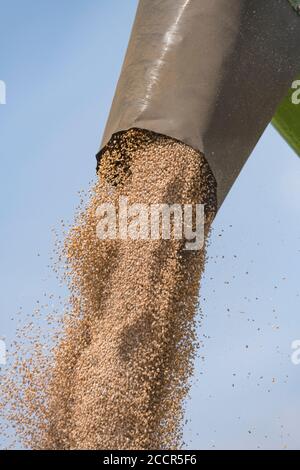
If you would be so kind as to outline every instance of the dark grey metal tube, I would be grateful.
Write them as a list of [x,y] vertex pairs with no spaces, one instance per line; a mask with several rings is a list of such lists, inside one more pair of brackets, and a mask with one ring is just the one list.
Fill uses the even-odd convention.
[[176,138],[204,153],[217,180],[219,207],[223,201],[265,128],[270,121],[281,99],[300,69],[300,19],[286,0],[140,0],[128,48],[100,149],[97,157],[101,159],[101,151],[114,133],[134,127],[147,129]]

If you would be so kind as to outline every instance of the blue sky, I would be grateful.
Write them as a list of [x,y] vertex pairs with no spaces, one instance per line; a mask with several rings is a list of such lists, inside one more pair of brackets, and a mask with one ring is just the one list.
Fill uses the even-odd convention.
[[[1,25],[0,38],[0,78],[7,84],[7,105],[0,105],[0,128],[1,182],[0,280],[2,294],[0,298],[0,337],[13,338],[16,325],[14,316],[21,306],[29,313],[46,292],[62,292],[48,267],[53,247],[52,228],[58,226],[61,219],[70,220],[79,201],[78,190],[86,188],[95,175],[95,155],[101,138],[126,48],[137,0],[67,0],[39,2],[35,0],[0,0]],[[186,442],[190,448],[243,448],[300,449],[300,435],[298,423],[300,418],[299,398],[300,368],[291,363],[291,341],[300,338],[299,238],[300,194],[300,160],[270,125],[258,144],[216,218],[208,252],[209,259],[203,283],[201,305],[204,319],[198,333],[204,344],[200,351],[191,396],[187,406]]]

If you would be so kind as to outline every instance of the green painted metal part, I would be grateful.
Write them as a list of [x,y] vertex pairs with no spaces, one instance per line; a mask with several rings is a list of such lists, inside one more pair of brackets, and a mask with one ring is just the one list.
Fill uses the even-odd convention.
[[[287,96],[283,100],[279,106],[275,115],[272,121],[273,125],[299,156],[300,156],[300,76],[299,79],[294,81]],[[300,14],[300,0],[288,0],[294,9]]]
[[281,103],[277,109],[277,111],[272,121],[274,126],[283,137],[290,145],[298,155],[300,158],[300,76],[299,79],[294,81],[290,89],[288,94]]
[[289,2],[296,11],[300,14],[300,0],[288,0]]

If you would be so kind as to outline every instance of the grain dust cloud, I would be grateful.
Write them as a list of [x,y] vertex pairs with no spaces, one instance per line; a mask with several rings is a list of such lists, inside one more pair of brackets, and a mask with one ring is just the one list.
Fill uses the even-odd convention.
[[132,129],[114,135],[104,150],[99,164],[97,181],[90,190],[88,201],[80,207],[73,225],[68,232],[62,245],[59,261],[64,261],[64,278],[70,293],[64,313],[60,320],[55,312],[45,319],[42,308],[35,314],[43,319],[42,331],[35,332],[35,316],[30,325],[25,325],[13,347],[14,355],[6,372],[1,377],[1,412],[6,418],[2,431],[14,436],[19,446],[31,449],[177,449],[183,445],[182,429],[185,399],[188,393],[195,355],[197,351],[196,318],[200,282],[205,263],[205,250],[184,250],[184,240],[175,239],[141,240],[114,239],[100,240],[97,236],[97,209],[101,203],[117,203],[120,197],[125,196],[131,204],[204,204],[206,239],[216,211],[216,183],[204,156],[181,142],[144,130]]

